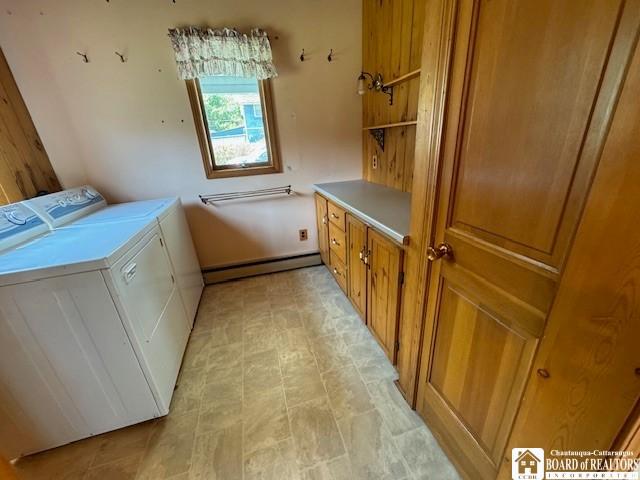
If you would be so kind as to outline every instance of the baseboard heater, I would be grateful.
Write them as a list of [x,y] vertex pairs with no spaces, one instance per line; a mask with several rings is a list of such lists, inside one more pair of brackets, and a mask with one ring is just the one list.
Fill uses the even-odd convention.
[[205,284],[211,284],[268,273],[272,273],[306,267],[320,265],[322,261],[319,253],[312,253],[301,255],[277,258],[213,268],[203,270],[203,275]]

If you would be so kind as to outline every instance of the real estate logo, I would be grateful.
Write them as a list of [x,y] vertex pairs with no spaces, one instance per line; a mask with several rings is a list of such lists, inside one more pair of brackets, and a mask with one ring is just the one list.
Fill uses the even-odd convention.
[[544,477],[544,450],[540,448],[514,448],[512,451],[512,476],[513,480],[542,480]]

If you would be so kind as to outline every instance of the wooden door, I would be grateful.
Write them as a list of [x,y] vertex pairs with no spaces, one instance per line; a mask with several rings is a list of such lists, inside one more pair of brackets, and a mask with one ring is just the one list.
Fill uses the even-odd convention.
[[[619,449],[640,453],[640,381],[638,369],[640,365],[640,330],[638,286],[640,282],[640,229],[638,225],[638,210],[640,203],[640,112],[637,101],[640,96],[640,49],[637,49],[618,104],[584,213],[531,374],[524,401],[509,442],[509,448],[531,445],[545,449],[598,450]],[[506,464],[501,471],[500,479],[512,478]],[[620,429],[629,415],[630,419],[624,429]]]
[[451,253],[431,263],[417,408],[444,443],[456,464],[471,478],[495,479],[536,351],[588,190],[622,78],[633,35],[620,33],[627,19],[623,1],[558,2],[553,0],[463,0],[449,3],[456,12],[446,117],[443,125],[442,152],[432,165],[440,170],[435,227],[428,237],[435,249],[429,253],[433,259],[450,247]]
[[323,263],[328,266],[330,265],[329,250],[328,212],[327,207],[327,200],[323,197],[316,193],[314,196],[315,198],[316,218],[319,250]]
[[390,361],[395,364],[397,349],[398,321],[400,304],[400,288],[402,268],[403,250],[394,243],[372,229],[368,229],[368,242],[367,263],[368,267],[367,316],[367,325],[385,352]]
[[363,320],[366,321],[367,274],[367,269],[364,261],[364,257],[367,247],[367,228],[365,224],[348,213],[346,222],[348,251],[347,253],[348,261],[349,278],[348,285],[348,295],[352,303]]

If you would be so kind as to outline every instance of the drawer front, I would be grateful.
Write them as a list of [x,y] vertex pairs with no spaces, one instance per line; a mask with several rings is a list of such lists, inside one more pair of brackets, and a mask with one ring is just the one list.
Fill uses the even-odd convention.
[[345,219],[346,215],[346,211],[329,201],[328,204],[328,215],[330,222],[344,232],[345,232],[346,223]]
[[345,265],[340,259],[340,258],[332,253],[331,258],[331,263],[330,270],[332,274],[336,280],[342,290],[346,293],[347,289],[347,273]]
[[329,224],[329,244],[331,252],[331,256],[333,257],[337,256],[344,263],[346,263],[346,236],[345,232],[341,230],[334,224]]

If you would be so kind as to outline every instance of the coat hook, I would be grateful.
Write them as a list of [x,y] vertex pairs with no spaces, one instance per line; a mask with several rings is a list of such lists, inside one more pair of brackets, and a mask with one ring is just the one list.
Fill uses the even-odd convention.
[[304,62],[305,60],[305,52],[303,48],[299,58],[301,62]]
[[331,49],[330,52],[327,57],[328,62],[331,62],[333,59],[333,49]]
[[82,57],[83,57],[83,62],[85,63],[89,63],[89,60],[87,54],[79,52],[76,52],[76,54]]
[[120,59],[122,63],[125,63],[127,61],[126,57],[122,54],[116,51],[115,53]]

